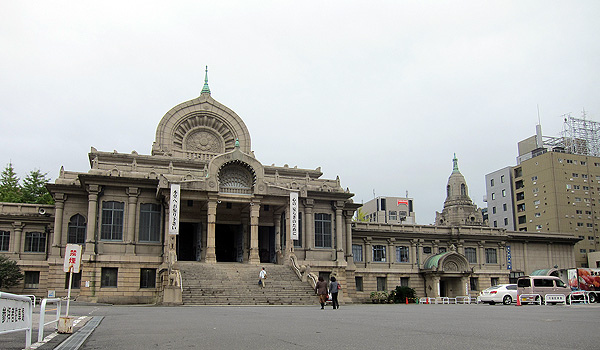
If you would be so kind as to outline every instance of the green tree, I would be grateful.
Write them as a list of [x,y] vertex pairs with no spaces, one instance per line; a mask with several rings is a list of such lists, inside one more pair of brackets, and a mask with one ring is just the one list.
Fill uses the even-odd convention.
[[366,222],[367,220],[365,217],[365,213],[363,212],[361,208],[358,208],[356,215],[353,219],[354,221],[359,222]]
[[45,186],[49,181],[46,177],[47,173],[42,174],[39,169],[31,171],[23,181],[22,192],[22,200],[24,203],[39,204],[54,204],[53,198]]
[[21,279],[22,280],[24,276],[16,262],[7,258],[6,256],[0,255],[0,288],[8,288],[17,285]]
[[0,175],[0,202],[11,202],[16,203],[21,202],[22,199],[21,188],[19,184],[19,179],[16,174],[13,167],[12,163],[9,163]]

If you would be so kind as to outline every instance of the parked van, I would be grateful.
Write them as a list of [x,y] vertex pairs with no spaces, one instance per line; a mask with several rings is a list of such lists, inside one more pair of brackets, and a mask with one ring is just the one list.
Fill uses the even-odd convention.
[[571,292],[571,290],[569,286],[559,278],[554,276],[520,276],[517,281],[517,287],[518,295],[529,294],[536,294],[540,296],[541,300],[537,296],[520,300],[524,302],[528,302],[539,301],[543,303],[546,294],[561,294],[568,297]]

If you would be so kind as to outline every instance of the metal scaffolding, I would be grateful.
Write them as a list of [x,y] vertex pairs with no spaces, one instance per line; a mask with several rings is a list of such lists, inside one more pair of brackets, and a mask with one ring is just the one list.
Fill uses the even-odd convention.
[[586,114],[584,109],[582,112],[582,118],[574,118],[569,114],[565,115],[563,129],[561,134],[564,144],[565,151],[568,153],[600,157],[600,123],[586,119]]

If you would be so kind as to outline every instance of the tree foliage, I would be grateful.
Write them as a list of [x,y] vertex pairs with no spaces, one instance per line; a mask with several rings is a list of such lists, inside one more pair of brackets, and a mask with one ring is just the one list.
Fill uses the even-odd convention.
[[366,222],[367,220],[365,216],[366,214],[361,210],[363,209],[359,208],[358,209],[354,218],[353,219],[354,221],[359,222]]
[[51,180],[46,177],[48,173],[43,173],[38,169],[31,171],[23,181],[22,187],[13,166],[10,162],[0,175],[0,202],[20,203],[41,204],[54,204],[52,196],[44,185]]
[[0,176],[0,202],[20,202],[22,196],[21,192],[21,188],[19,182],[19,180],[11,162],[6,167],[2,172]]
[[22,280],[24,276],[16,262],[7,258],[6,256],[0,255],[0,288],[8,288],[17,285],[21,279]]

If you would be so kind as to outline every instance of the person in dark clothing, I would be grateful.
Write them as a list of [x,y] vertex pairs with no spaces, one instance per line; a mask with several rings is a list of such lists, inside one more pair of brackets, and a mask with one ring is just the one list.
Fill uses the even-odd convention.
[[315,293],[318,295],[320,304],[321,304],[321,309],[324,309],[325,304],[328,298],[328,295],[327,284],[324,280],[322,276],[318,277],[318,281],[316,284],[315,289]]
[[338,294],[339,289],[341,288],[340,284],[336,281],[336,278],[332,276],[330,280],[332,281],[329,284],[329,292],[331,293],[332,303],[333,309],[339,309]]

